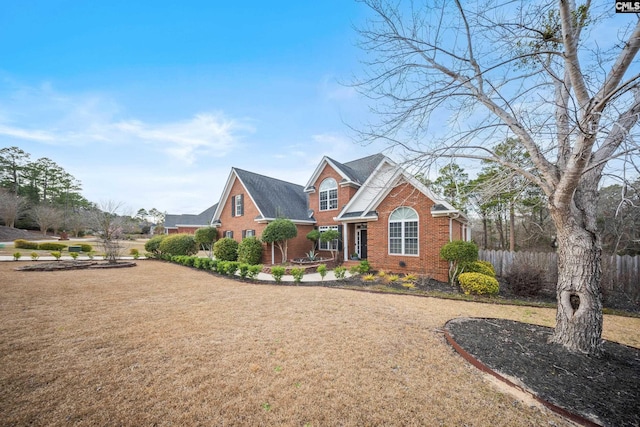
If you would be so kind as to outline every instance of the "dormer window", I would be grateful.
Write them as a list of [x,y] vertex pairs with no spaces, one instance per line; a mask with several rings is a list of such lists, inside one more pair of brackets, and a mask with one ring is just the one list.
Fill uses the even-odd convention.
[[319,197],[320,203],[319,209],[320,211],[333,210],[338,208],[338,189],[337,182],[332,178],[324,179],[320,185]]

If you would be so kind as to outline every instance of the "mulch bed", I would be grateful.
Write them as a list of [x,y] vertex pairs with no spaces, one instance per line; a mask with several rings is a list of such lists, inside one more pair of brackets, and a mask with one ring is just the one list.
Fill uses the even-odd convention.
[[640,349],[604,341],[604,356],[594,357],[567,352],[562,346],[546,342],[552,332],[551,328],[500,319],[456,319],[447,323],[446,330],[451,338],[465,351],[484,365],[539,398],[582,418],[582,424],[609,426],[640,426]]
[[112,263],[92,261],[68,261],[42,262],[16,268],[15,271],[51,271],[68,270],[91,269],[120,268],[137,266],[135,262],[125,261],[120,261],[116,263]]

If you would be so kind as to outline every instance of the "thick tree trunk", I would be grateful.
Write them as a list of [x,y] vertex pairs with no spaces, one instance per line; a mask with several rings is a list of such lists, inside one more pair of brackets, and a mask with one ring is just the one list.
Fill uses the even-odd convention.
[[583,192],[578,189],[574,195],[574,202],[570,208],[566,209],[551,208],[551,214],[557,229],[558,249],[558,271],[556,327],[550,341],[561,344],[571,351],[598,356],[602,354],[602,330],[603,318],[600,288],[601,280],[601,245],[595,223],[595,209],[597,202],[597,186],[596,190]]

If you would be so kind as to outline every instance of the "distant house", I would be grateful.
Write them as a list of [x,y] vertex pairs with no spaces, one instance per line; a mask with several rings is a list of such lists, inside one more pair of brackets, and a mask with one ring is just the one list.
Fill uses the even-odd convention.
[[[239,241],[248,236],[259,236],[270,221],[281,217],[291,219],[298,227],[298,236],[290,241],[288,252],[290,258],[302,258],[313,246],[306,236],[313,228],[322,231],[334,229],[340,233],[341,238],[333,242],[321,243],[318,248],[322,256],[330,256],[330,250],[338,250],[341,261],[347,261],[355,255],[359,259],[367,259],[374,269],[424,274],[443,281],[447,281],[448,263],[439,257],[440,248],[450,240],[469,240],[468,219],[464,214],[436,195],[403,168],[381,154],[371,156],[344,163],[325,156],[312,173],[306,185],[302,186],[236,168],[232,169],[210,223],[220,229],[219,237],[229,237]],[[263,263],[281,263],[280,252],[266,243]]]
[[183,214],[179,215],[175,214],[165,214],[164,229],[165,234],[174,234],[181,233],[194,234],[198,228],[207,227],[211,226],[211,221],[218,204],[215,204],[199,214]]

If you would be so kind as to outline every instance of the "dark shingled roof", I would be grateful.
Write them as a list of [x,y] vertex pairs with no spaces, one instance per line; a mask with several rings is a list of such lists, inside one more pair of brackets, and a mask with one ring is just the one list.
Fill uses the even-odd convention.
[[253,199],[264,218],[275,218],[282,217],[294,220],[300,220],[309,221],[310,219],[308,208],[307,197],[303,186],[243,170],[234,168],[237,175]]
[[184,214],[180,215],[176,214],[167,214],[165,217],[164,226],[169,228],[172,227],[176,227],[177,225],[181,225],[204,226],[209,225],[216,209],[217,209],[218,204],[216,203],[201,213],[196,215],[194,214]]
[[349,179],[361,185],[364,183],[375,169],[385,157],[383,154],[379,153],[370,156],[348,162],[343,164],[332,159],[330,159],[343,173],[349,177]]

